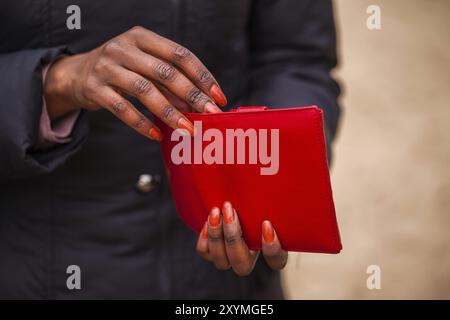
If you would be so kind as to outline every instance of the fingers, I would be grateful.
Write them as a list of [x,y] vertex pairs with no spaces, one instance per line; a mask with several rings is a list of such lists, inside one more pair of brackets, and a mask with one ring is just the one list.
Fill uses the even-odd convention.
[[282,248],[275,231],[271,223],[267,220],[262,223],[262,251],[265,259],[267,263],[272,269],[277,270],[283,269],[287,262],[288,256],[288,252],[284,251]]
[[141,76],[118,65],[115,65],[110,67],[108,80],[106,80],[108,84],[123,91],[135,97],[155,115],[173,129],[184,129],[191,135],[193,135],[194,126],[182,113],[175,108],[151,81]]
[[134,47],[130,46],[126,50],[121,52],[121,54],[118,58],[124,67],[137,73],[150,80],[155,81],[170,90],[176,96],[185,101],[197,111],[201,112],[216,113],[221,111],[209,97],[189,80],[186,76],[171,64],[146,53]]
[[226,270],[230,268],[230,264],[227,256],[223,237],[222,224],[222,220],[219,208],[215,207],[211,209],[208,219],[207,227],[208,247],[209,253],[213,262],[218,269],[222,270]]
[[142,28],[140,29],[135,30],[135,37],[137,46],[143,51],[156,56],[163,60],[169,61],[181,69],[196,86],[205,93],[211,96],[219,105],[224,106],[227,104],[227,100],[215,79],[210,72],[194,54],[184,47],[151,31]]
[[237,214],[230,202],[225,202],[222,209],[223,221],[223,233],[226,252],[229,262],[235,273],[240,276],[245,276],[251,273],[254,267],[258,253],[249,250],[242,236],[242,232]]
[[196,248],[198,253],[206,260],[214,263],[217,268],[221,270],[227,270],[231,266],[234,272],[240,276],[245,276],[251,273],[253,269],[259,253],[254,251],[249,250],[243,238],[238,216],[230,202],[224,202],[222,209],[222,216],[219,209],[215,207],[211,210],[207,222],[203,228],[198,238]]
[[124,98],[111,88],[106,86],[105,86],[98,89],[93,99],[94,102],[110,111],[126,124],[141,134],[153,140],[162,141],[162,135],[159,129],[154,124],[138,111],[136,109],[128,100]]
[[[214,263],[217,268],[221,270],[226,270],[231,267],[236,274],[240,276],[245,276],[251,273],[258,257],[259,252],[249,250],[242,236],[242,232],[237,214],[230,202],[225,202],[222,208],[222,220],[219,209],[216,207],[212,209],[208,218],[208,222],[204,226],[199,236],[196,249],[199,254],[206,260]],[[268,266],[275,270],[281,270],[286,266],[289,253],[283,250],[272,224],[267,220],[262,223],[262,251],[265,259]]]
[[196,249],[199,255],[206,260],[212,263],[212,259],[210,254],[209,253],[208,244],[207,227],[207,223],[205,222],[198,238],[197,242]]
[[187,103],[176,96],[163,86],[156,84],[157,87],[160,91],[173,106],[179,110],[183,112],[194,112],[194,111],[191,106],[187,104]]

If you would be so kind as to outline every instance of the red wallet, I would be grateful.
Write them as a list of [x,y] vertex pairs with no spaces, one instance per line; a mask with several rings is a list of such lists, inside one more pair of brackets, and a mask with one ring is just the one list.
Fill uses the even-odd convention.
[[245,241],[250,249],[261,249],[261,225],[264,220],[269,220],[273,224],[283,248],[288,251],[327,253],[339,253],[342,248],[336,219],[326,155],[323,124],[323,111],[316,106],[280,109],[270,109],[258,106],[238,108],[229,112],[217,113],[185,113],[186,117],[194,123],[196,132],[194,137],[185,137],[158,120],[158,124],[164,136],[161,146],[174,200],[179,214],[183,221],[196,232],[200,232],[211,208],[215,206],[220,208],[225,200],[231,201],[238,214]]

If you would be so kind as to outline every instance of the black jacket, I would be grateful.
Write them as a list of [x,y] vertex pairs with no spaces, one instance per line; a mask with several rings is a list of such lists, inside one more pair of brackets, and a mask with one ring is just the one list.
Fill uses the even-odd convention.
[[[251,276],[242,279],[229,272],[219,271],[196,255],[195,248],[196,235],[180,222],[173,206],[158,144],[139,135],[106,111],[84,112],[77,121],[70,142],[42,150],[35,149],[42,102],[41,67],[63,52],[78,53],[89,50],[136,25],[140,25],[182,44],[195,53],[215,75],[229,99],[229,105],[263,105],[283,107],[317,104],[325,110],[327,138],[329,143],[336,131],[339,110],[336,100],[340,90],[328,73],[336,64],[335,34],[331,2],[327,0],[228,0],[224,1],[164,0],[88,1],[84,0],[17,0],[0,2],[0,298],[282,298],[278,272],[270,271],[261,259]],[[81,9],[81,30],[67,30],[67,6],[77,4]],[[81,290],[69,290],[66,285],[68,265],[78,265],[81,269]],[[158,181],[151,192],[140,192],[136,187],[137,178],[145,172]]]

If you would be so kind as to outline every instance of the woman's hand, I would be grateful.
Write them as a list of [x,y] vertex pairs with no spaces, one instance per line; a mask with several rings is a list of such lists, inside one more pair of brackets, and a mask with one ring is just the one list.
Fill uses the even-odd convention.
[[[222,209],[222,215],[219,208],[215,207],[212,209],[198,239],[196,248],[198,253],[206,260],[214,263],[217,268],[221,270],[226,270],[231,267],[238,276],[245,276],[251,273],[260,252],[249,250],[242,236],[242,232],[237,213],[230,202],[224,202]],[[267,263],[272,269],[279,270],[283,268],[287,263],[288,253],[282,249],[274,229],[269,221],[262,222],[262,253]]]
[[179,110],[184,104],[199,112],[221,112],[214,102],[223,106],[228,102],[213,76],[197,57],[187,49],[167,39],[141,27],[135,27],[114,38],[92,51],[62,58],[54,63],[48,71],[44,87],[44,93],[50,118],[53,120],[70,111],[81,108],[93,110],[104,108],[115,114],[119,119],[143,135],[156,140],[161,140],[162,136],[158,128],[138,111],[123,95],[129,95],[135,97],[156,116],[174,129],[181,128],[193,134],[193,125]]

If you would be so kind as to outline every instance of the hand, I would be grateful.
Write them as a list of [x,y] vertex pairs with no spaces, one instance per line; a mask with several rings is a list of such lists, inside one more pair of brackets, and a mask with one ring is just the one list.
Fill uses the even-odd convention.
[[[198,238],[196,249],[199,254],[206,260],[214,263],[215,267],[221,270],[226,270],[231,267],[238,276],[245,276],[251,273],[260,252],[249,250],[242,236],[242,232],[237,213],[230,202],[224,202],[222,209],[222,215],[218,207],[213,207]],[[267,264],[273,269],[278,270],[283,269],[287,262],[288,253],[282,249],[275,231],[270,222],[266,220],[262,224],[262,252]]]
[[185,48],[167,39],[141,27],[135,27],[114,38],[92,51],[62,58],[54,63],[48,71],[44,87],[44,93],[50,118],[53,120],[72,110],[82,108],[93,110],[104,108],[110,111],[126,124],[145,136],[160,141],[162,137],[158,128],[132,105],[123,95],[129,95],[135,97],[156,116],[174,129],[181,128],[192,134],[194,125],[180,112],[183,105],[199,112],[222,112],[213,101],[223,106],[227,103],[224,95],[214,77],[195,55]]

